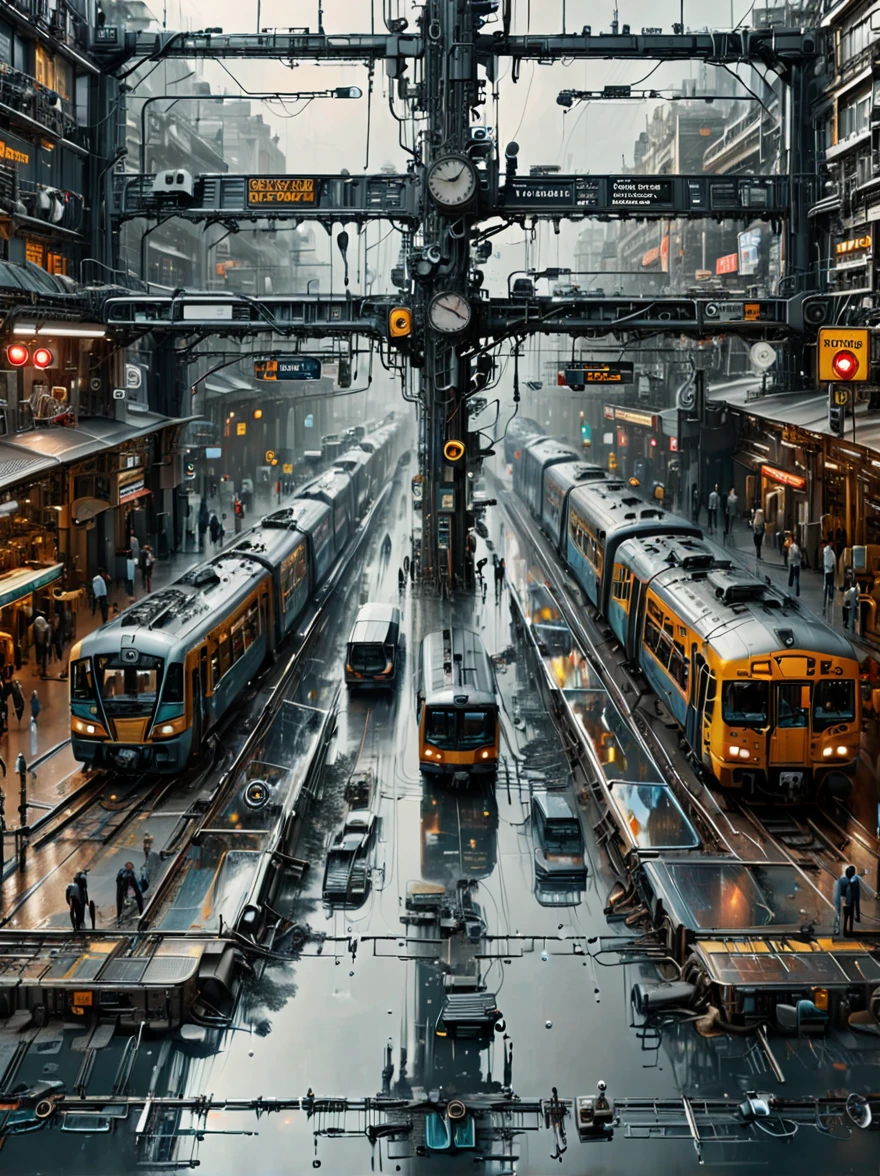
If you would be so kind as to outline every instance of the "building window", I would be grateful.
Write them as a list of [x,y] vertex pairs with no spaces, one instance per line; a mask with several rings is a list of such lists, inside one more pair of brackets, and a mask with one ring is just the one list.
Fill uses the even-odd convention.
[[51,55],[42,46],[36,45],[35,72],[37,82],[59,95],[64,100],[70,103],[72,87],[71,83],[72,75],[71,66],[66,62]]
[[25,253],[27,261],[42,267],[43,263],[44,252],[42,244],[28,239],[25,240]]
[[66,276],[68,272],[67,263],[67,258],[61,254],[49,252],[46,257],[46,268],[49,273]]

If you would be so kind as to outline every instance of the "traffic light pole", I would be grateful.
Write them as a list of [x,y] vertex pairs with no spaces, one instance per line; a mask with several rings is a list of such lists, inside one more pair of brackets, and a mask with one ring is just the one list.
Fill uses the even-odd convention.
[[[443,594],[472,587],[474,562],[468,557],[467,506],[467,455],[450,464],[444,452],[455,452],[446,443],[456,440],[468,445],[467,395],[470,381],[470,362],[459,324],[466,328],[470,235],[478,192],[475,172],[469,176],[465,153],[468,143],[471,110],[477,103],[477,88],[474,17],[470,0],[428,0],[422,19],[427,38],[424,61],[422,102],[427,120],[424,162],[428,179],[424,189],[423,256],[438,258],[428,281],[417,285],[416,320],[424,332],[425,348],[421,382],[424,446],[421,458],[425,490],[423,510],[422,573]],[[461,183],[472,179],[474,189],[468,193]]]

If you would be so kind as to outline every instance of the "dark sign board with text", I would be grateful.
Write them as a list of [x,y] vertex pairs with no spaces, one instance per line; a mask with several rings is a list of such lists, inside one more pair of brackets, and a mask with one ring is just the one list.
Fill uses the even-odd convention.
[[551,215],[555,212],[571,215],[581,209],[625,217],[658,216],[670,213],[685,216],[704,216],[724,211],[739,215],[745,221],[756,214],[767,218],[780,215],[788,208],[788,177],[765,177],[667,176],[634,174],[625,176],[557,175],[508,178],[499,191],[499,205],[506,211]]
[[315,177],[271,176],[273,177],[249,177],[247,181],[247,197],[248,205],[266,205],[273,206],[293,204],[305,204],[312,205],[316,203],[318,186]]
[[296,381],[315,380],[320,378],[322,373],[321,361],[313,357],[293,356],[287,356],[274,359],[254,361],[254,374],[257,379],[268,381]]
[[579,361],[566,365],[565,370],[565,383],[570,387],[584,386],[590,384],[632,384],[634,380],[634,364],[630,362],[606,363],[587,361]]

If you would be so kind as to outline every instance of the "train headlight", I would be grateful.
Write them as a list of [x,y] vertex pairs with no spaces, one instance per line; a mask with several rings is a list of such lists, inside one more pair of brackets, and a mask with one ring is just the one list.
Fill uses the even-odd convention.
[[100,723],[87,721],[74,717],[71,722],[71,726],[73,733],[89,737],[100,738],[107,738],[107,732]]
[[838,756],[846,756],[848,753],[848,749],[843,746],[837,746],[836,751]]
[[180,716],[159,724],[154,728],[152,733],[154,738],[169,738],[184,732],[187,725],[187,721],[185,716]]
[[830,747],[825,747],[823,750],[823,757],[830,757],[833,753],[833,749]]
[[484,750],[481,754],[482,755],[482,759],[488,759],[490,754],[488,750]]
[[426,758],[429,758],[433,756],[433,752],[430,748],[426,748],[425,750],[425,754]]
[[730,745],[728,751],[729,756],[733,758],[738,758],[740,751],[740,747],[737,745]]

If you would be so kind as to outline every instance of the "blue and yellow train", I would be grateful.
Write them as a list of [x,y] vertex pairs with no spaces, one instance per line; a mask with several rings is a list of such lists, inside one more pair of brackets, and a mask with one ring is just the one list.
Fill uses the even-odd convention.
[[392,422],[341,456],[334,468],[301,489],[292,505],[271,513],[226,550],[191,570],[174,583],[142,599],[77,644],[71,652],[70,683],[71,738],[74,757],[85,764],[168,773],[178,772],[199,750],[205,737],[234,706],[241,693],[292,630],[343,551],[371,501],[393,471],[400,449],[400,428]]
[[703,537],[700,527],[639,497],[630,486],[583,462],[571,448],[543,437],[522,439],[513,466],[513,488],[542,528],[588,600],[608,622],[632,666],[636,666],[679,725],[694,761],[724,786],[766,797],[792,799],[814,795],[824,786],[838,795],[847,791],[859,757],[860,725],[859,659],[848,641],[815,618],[804,615],[796,601],[732,563],[724,551]]

